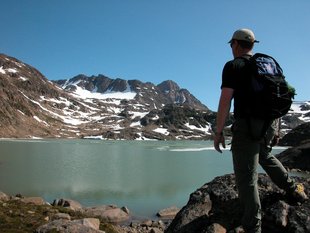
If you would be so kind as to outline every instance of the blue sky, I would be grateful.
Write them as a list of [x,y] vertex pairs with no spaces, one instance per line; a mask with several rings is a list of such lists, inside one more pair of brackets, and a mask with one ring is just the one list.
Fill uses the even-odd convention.
[[262,52],[274,56],[281,65],[288,80],[297,90],[296,101],[310,100],[309,88],[310,84],[310,28],[310,0],[263,0],[259,1],[237,0],[232,1],[224,0],[94,0],[1,0],[0,29],[0,52],[17,58],[33,66],[43,73],[50,80],[71,78],[79,74],[94,75],[103,74],[111,78],[136,79],[157,84],[165,80],[174,80],[181,87],[187,89],[203,103],[213,110],[217,110],[218,99],[220,94],[221,75],[224,64],[232,58],[231,49],[227,43],[235,29],[251,27],[260,43],[255,46],[254,52]]

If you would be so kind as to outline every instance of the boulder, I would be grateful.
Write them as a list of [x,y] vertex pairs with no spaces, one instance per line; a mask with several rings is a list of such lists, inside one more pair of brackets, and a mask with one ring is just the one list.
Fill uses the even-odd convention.
[[36,233],[50,233],[54,232],[65,233],[73,233],[71,232],[78,233],[104,233],[104,231],[100,231],[99,228],[99,224],[100,224],[98,219],[84,219],[76,220],[72,221],[63,219],[58,219],[60,220],[55,220],[48,223],[44,225],[39,227],[36,231]]
[[174,206],[164,209],[160,210],[157,214],[158,217],[165,218],[174,217],[180,210],[180,209]]
[[310,171],[310,142],[308,143],[302,144],[298,146],[291,148],[289,148],[276,156],[281,162],[283,165],[289,169],[298,169],[304,171]]
[[206,230],[205,233],[225,233],[227,232],[225,228],[219,224],[218,223],[214,223],[210,225],[209,225]]
[[137,221],[132,222],[128,225],[126,224],[118,225],[114,225],[116,231],[114,232],[125,233],[163,233],[165,228],[166,228],[166,221],[165,223],[161,220],[157,221],[151,220],[145,220],[141,221],[137,220]]
[[65,207],[74,211],[77,211],[82,210],[82,206],[79,202],[69,199],[55,199],[52,204],[54,206],[60,206]]
[[0,191],[0,201],[3,202],[8,201],[10,198],[8,195]]
[[57,214],[53,215],[53,220],[63,219],[66,220],[71,220],[71,216],[69,214],[63,213],[55,213]]
[[[233,174],[229,174],[221,177],[217,177],[212,181],[206,184],[191,194],[187,205],[182,208],[165,231],[165,233],[206,233],[234,232],[241,227],[241,214],[238,200],[238,196],[235,184],[235,178]],[[259,174],[259,178],[258,182],[260,197],[262,205],[262,227],[263,232],[278,233],[282,232],[293,233],[303,233],[310,232],[310,199],[301,205],[290,202],[283,191],[273,184],[269,177],[264,174]],[[310,185],[310,178],[294,177],[295,181],[304,183],[306,193],[309,197]]]
[[310,136],[310,122],[309,122],[302,124],[293,129],[288,133],[279,141],[279,145],[282,146],[297,146],[307,141],[309,142]]
[[42,205],[46,204],[45,200],[41,197],[23,197],[25,198],[21,198],[20,200],[25,203],[31,203],[37,205]]
[[156,228],[151,228],[149,232],[152,233],[162,233],[164,232],[160,229]]
[[83,219],[75,220],[72,222],[78,223],[83,225],[94,229],[99,230],[100,223],[99,219],[95,218],[85,218]]
[[129,219],[129,212],[127,208],[125,207],[119,208],[113,205],[103,205],[101,206],[89,207],[82,209],[84,210],[84,214],[89,217],[97,217],[103,221],[106,222],[113,223],[117,223],[121,222],[126,221]]

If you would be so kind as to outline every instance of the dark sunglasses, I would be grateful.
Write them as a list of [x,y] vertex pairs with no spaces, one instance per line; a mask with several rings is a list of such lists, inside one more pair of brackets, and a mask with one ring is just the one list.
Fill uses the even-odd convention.
[[230,43],[230,44],[231,49],[233,45],[235,41],[235,40],[232,40]]

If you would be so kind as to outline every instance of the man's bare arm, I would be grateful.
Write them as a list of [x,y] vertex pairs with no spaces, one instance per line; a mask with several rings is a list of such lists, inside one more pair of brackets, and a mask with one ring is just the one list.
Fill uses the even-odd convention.
[[217,117],[216,124],[216,133],[214,139],[214,145],[215,149],[219,152],[222,152],[220,148],[220,143],[225,149],[225,139],[223,133],[223,131],[227,117],[229,113],[231,105],[231,101],[233,97],[234,90],[230,88],[222,88],[221,94],[219,102]]

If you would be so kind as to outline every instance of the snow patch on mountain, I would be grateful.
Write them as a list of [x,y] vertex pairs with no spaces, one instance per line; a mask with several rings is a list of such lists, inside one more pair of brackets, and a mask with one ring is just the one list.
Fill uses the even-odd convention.
[[102,99],[100,100],[107,99],[125,99],[129,100],[130,99],[134,99],[137,93],[135,92],[127,91],[129,92],[116,92],[108,91],[104,93],[92,92],[75,85],[76,87],[76,91],[74,92],[75,96],[76,96],[82,99]]
[[310,121],[310,101],[295,101],[297,102],[293,102],[293,104],[291,106],[291,111],[290,109],[289,114],[297,115],[299,120],[306,122]]
[[186,123],[185,126],[193,130],[197,130],[205,133],[206,134],[212,135],[211,134],[212,130],[211,125],[207,125],[206,127],[199,127],[192,125],[191,125],[188,123]]
[[168,129],[164,128],[157,128],[152,131],[159,133],[166,135],[169,135],[169,133]]
[[61,88],[65,89],[69,86],[74,86],[75,90],[72,94],[76,97],[78,97],[85,100],[88,99],[100,99],[98,100],[110,99],[123,100],[121,99],[129,100],[134,99],[137,94],[136,92],[132,91],[127,81],[127,86],[125,90],[121,92],[117,91],[112,91],[112,89],[110,89],[103,93],[99,93],[97,87],[93,87],[95,88],[91,91],[87,90],[86,89],[79,86],[78,84],[82,82],[82,80],[78,80],[75,82],[70,82],[68,79],[67,82]]

